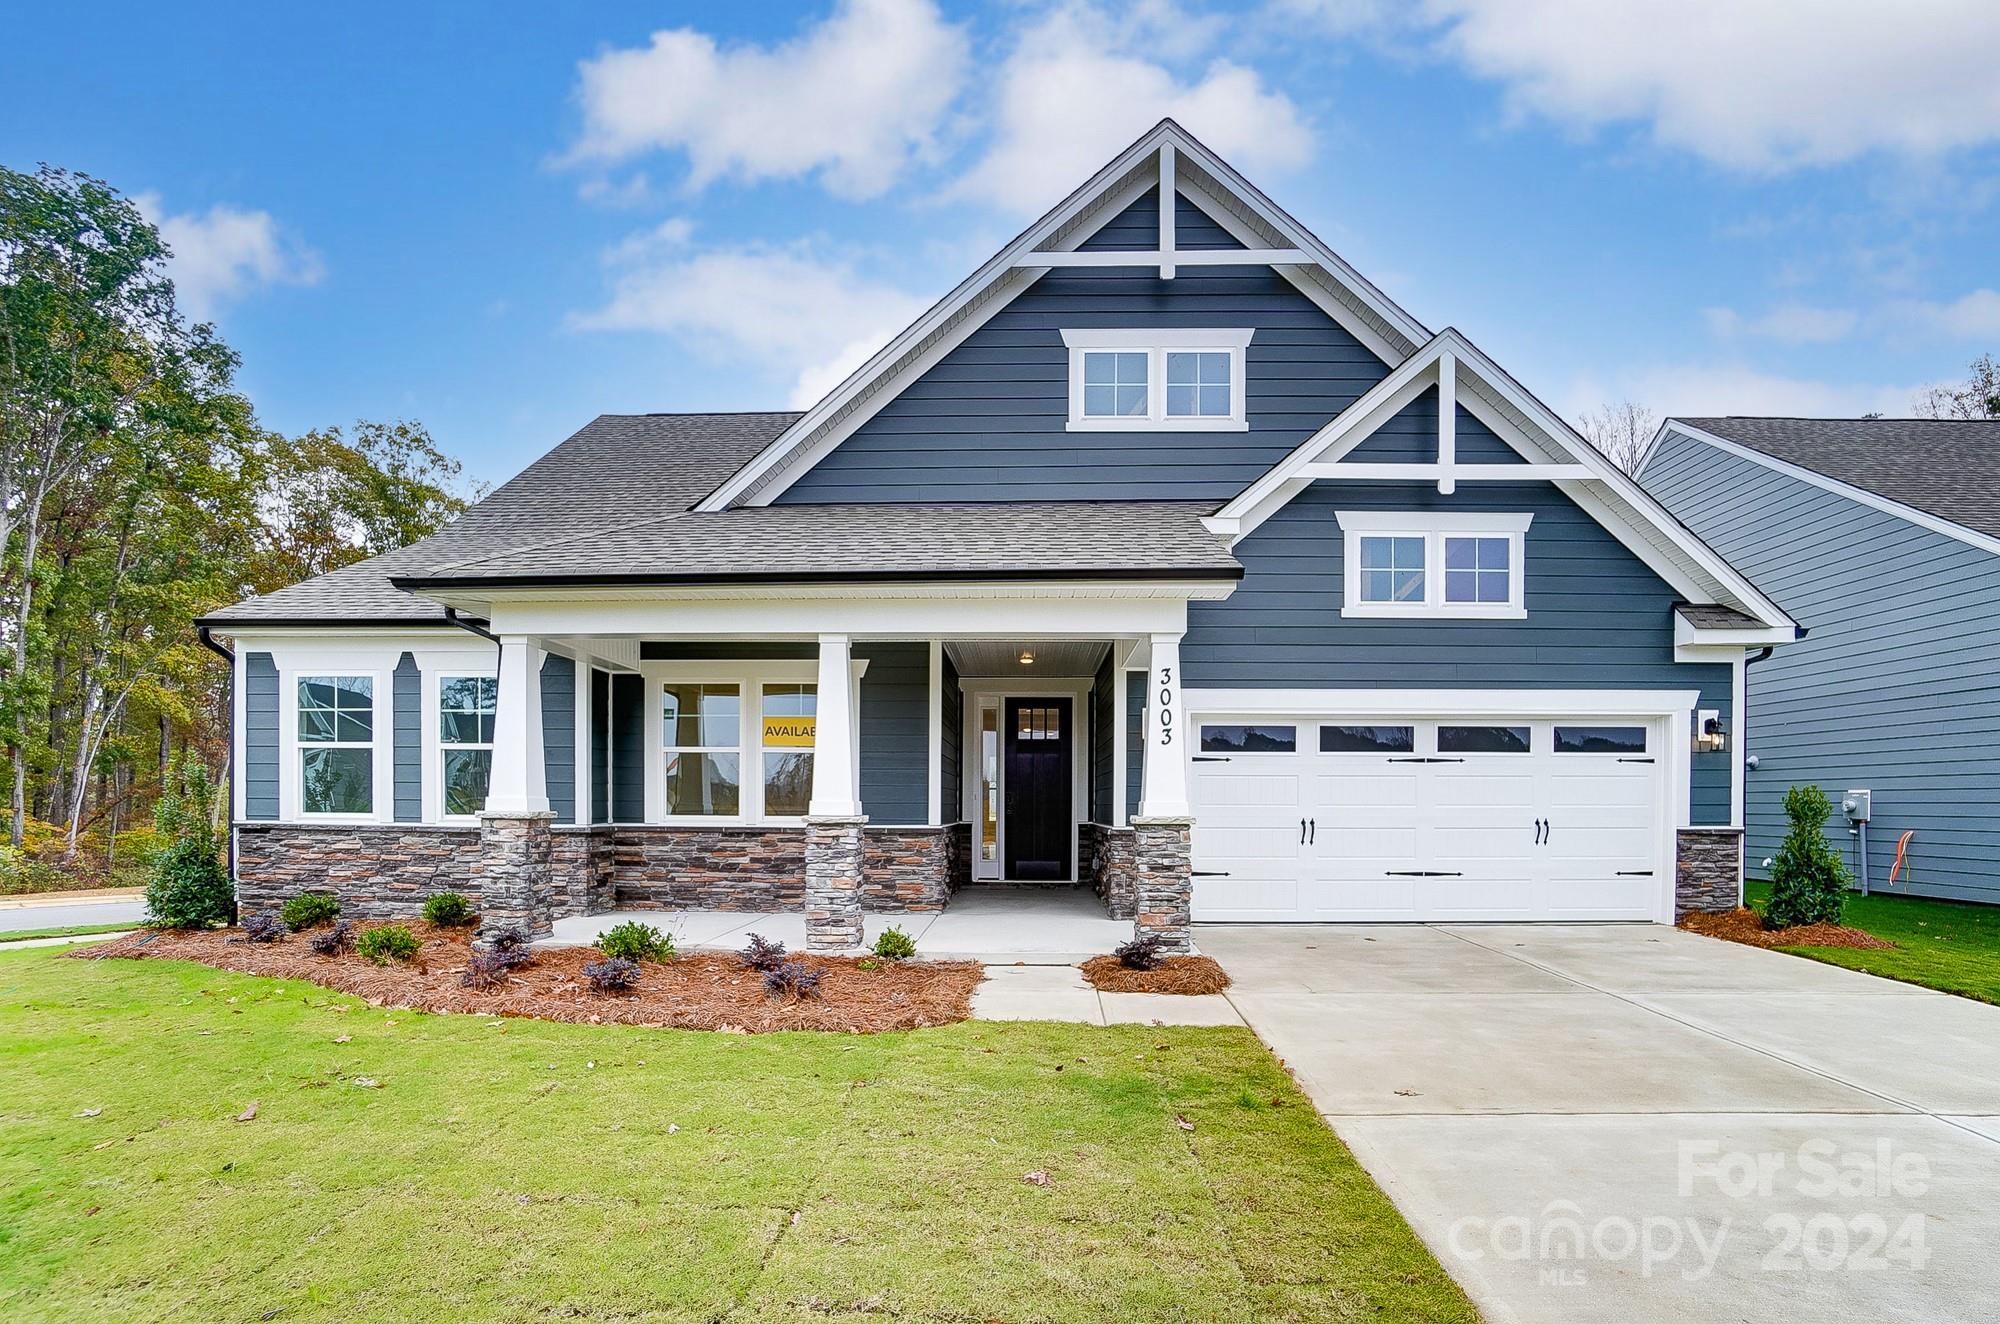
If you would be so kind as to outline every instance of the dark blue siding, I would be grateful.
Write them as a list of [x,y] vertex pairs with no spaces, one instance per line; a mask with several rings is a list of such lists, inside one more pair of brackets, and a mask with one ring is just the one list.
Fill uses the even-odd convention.
[[1138,813],[1143,783],[1143,766],[1146,746],[1144,738],[1144,712],[1148,680],[1146,672],[1134,671],[1127,675],[1127,700],[1124,729],[1127,749],[1127,778],[1126,793],[1128,818]]
[[941,716],[942,747],[941,756],[941,822],[948,823],[964,822],[963,721],[963,694],[958,674],[948,655],[942,657]]
[[593,668],[590,672],[590,730],[591,820],[594,824],[611,822],[611,678],[609,673]]
[[1118,715],[1115,710],[1115,669],[1108,653],[1097,673],[1089,696],[1090,734],[1091,801],[1088,816],[1090,821],[1104,823],[1113,822],[1113,773],[1114,745],[1118,728]]
[[546,792],[558,823],[576,822],[575,698],[575,662],[567,657],[549,655],[544,660],[540,675],[541,704]]
[[620,674],[612,677],[612,742],[613,795],[612,800],[613,822],[641,823],[645,818],[644,761],[646,757],[645,681],[638,675]]
[[395,820],[401,822],[420,822],[423,817],[422,777],[422,675],[413,653],[403,652],[393,674],[392,720],[393,742],[393,806]]
[[244,730],[243,734],[244,816],[248,820],[273,821],[280,817],[280,758],[279,677],[272,654],[264,651],[244,654]]
[[[781,496],[780,502],[929,501],[1180,498],[1224,500],[1234,495],[1385,375],[1387,365],[1270,268],[1182,268],[1171,282],[1139,269],[1062,270],[1044,276],[913,383]],[[1246,358],[1248,433],[1068,432],[1068,352],[1059,335],[1063,328],[1255,327]],[[1104,227],[1085,247],[1151,248],[1157,239],[1157,203],[1150,194]],[[1183,245],[1228,244],[1227,236],[1182,197],[1176,224]]]
[[[1762,878],[1786,830],[1781,798],[1792,784],[1819,784],[1836,803],[1849,787],[1872,790],[1871,887],[1885,890],[1898,836],[1914,830],[1898,892],[2000,903],[2000,637],[2000,556],[1694,440],[1669,434],[1649,459],[1641,483],[1809,631],[1748,670],[1748,717],[1737,752],[1759,758],[1746,783],[1746,858],[1749,875]],[[1828,835],[1858,874],[1857,843],[1836,809]]]
[[857,645],[854,656],[869,660],[860,685],[859,735],[861,750],[859,790],[864,812],[876,824],[921,825],[928,821],[929,646],[921,641]]
[[[1247,573],[1233,597],[1221,602],[1192,602],[1182,652],[1185,683],[1192,688],[1350,688],[1699,689],[1703,705],[1729,717],[1732,671],[1727,665],[1674,663],[1672,609],[1680,597],[1588,515],[1547,483],[1478,483],[1443,497],[1430,484],[1316,483],[1235,547]],[[1525,544],[1526,620],[1343,620],[1342,535],[1333,513],[1339,509],[1533,512]],[[1694,756],[1691,819],[1697,825],[1728,823],[1730,754]]]

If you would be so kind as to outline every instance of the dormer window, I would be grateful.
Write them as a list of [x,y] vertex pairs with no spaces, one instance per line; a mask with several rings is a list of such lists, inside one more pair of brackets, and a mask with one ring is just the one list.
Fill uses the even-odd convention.
[[1526,615],[1523,587],[1523,551],[1530,514],[1357,511],[1340,511],[1335,514],[1342,531],[1345,586],[1343,616],[1390,617],[1522,618]]
[[1068,429],[1074,431],[1246,431],[1244,355],[1253,333],[1251,329],[1151,329],[1072,329],[1061,332],[1070,356],[1070,403]]

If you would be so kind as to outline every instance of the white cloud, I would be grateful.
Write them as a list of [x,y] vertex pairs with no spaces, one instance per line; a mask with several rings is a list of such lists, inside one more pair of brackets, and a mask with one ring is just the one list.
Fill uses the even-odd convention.
[[1860,320],[1856,312],[1849,309],[1821,307],[1797,303],[1785,303],[1759,317],[1748,320],[1730,308],[1711,308],[1704,311],[1713,334],[1724,339],[1747,335],[1792,345],[1830,343],[1844,339],[1854,331]]
[[932,154],[937,134],[963,83],[968,55],[965,34],[944,20],[931,0],[847,0],[830,17],[780,45],[721,47],[707,34],[686,27],[656,32],[645,47],[608,51],[578,66],[584,125],[571,159],[613,162],[655,150],[685,150],[694,188],[728,176],[750,181],[817,175],[831,192],[847,198],[875,197],[891,187],[912,160]]
[[1850,382],[1833,382],[1768,373],[1740,364],[1660,364],[1630,372],[1607,384],[1593,380],[1580,381],[1564,394],[1571,417],[1587,412],[1611,400],[1633,400],[1648,406],[1659,416],[1706,416],[1730,414],[1820,417],[1855,417],[1872,412],[1905,417],[1924,386]]
[[2000,46],[2000,6],[1988,0],[1697,0],[1643,7],[1595,0],[1426,0],[1424,14],[1437,26],[1436,46],[1477,74],[1504,83],[1511,108],[1578,129],[1628,121],[1647,124],[1656,140],[1738,169],[1769,170],[1837,162],[1875,151],[1928,155],[2000,139],[2000,80],[1994,74],[1993,51]]
[[157,193],[136,195],[133,202],[156,224],[172,255],[167,267],[181,310],[196,321],[210,320],[223,305],[261,289],[278,285],[311,285],[325,274],[320,256],[287,233],[268,212],[217,204],[203,213],[167,214]]
[[995,76],[992,140],[984,156],[948,190],[950,196],[985,203],[1013,212],[1036,212],[1057,200],[1162,117],[1170,115],[1250,175],[1301,167],[1310,157],[1314,138],[1304,115],[1287,96],[1266,86],[1256,71],[1224,60],[1213,61],[1191,82],[1148,57],[1156,51],[1143,34],[1163,21],[1157,7],[1141,13],[1146,22],[1115,21],[1097,8],[1074,3],[1051,11],[1023,29]]
[[790,401],[797,408],[814,402],[917,316],[926,300],[863,276],[845,258],[824,256],[808,244],[747,246],[702,250],[689,246],[691,227],[675,219],[623,242],[606,253],[613,272],[610,298],[602,308],[569,319],[577,329],[641,331],[669,335],[702,352],[745,358],[775,374],[791,378]]
[[2000,336],[2000,291],[1983,287],[1950,302],[1908,301],[1895,305],[1892,311],[1906,321],[1927,332],[1961,338]]

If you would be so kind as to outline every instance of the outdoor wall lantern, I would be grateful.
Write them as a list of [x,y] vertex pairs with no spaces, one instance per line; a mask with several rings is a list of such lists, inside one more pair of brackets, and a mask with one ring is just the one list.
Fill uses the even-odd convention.
[[1718,710],[1698,710],[1694,729],[1693,750],[1698,753],[1712,753],[1724,751],[1727,747],[1727,732]]

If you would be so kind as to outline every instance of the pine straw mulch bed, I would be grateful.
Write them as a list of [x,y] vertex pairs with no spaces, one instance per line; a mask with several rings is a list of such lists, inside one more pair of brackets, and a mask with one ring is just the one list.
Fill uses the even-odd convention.
[[1081,964],[1081,968],[1087,980],[1099,991],[1198,995],[1219,993],[1230,985],[1230,978],[1213,959],[1205,956],[1171,956],[1163,958],[1160,966],[1152,970],[1137,970],[1127,967],[1114,956],[1101,954]]
[[1861,930],[1837,924],[1819,923],[1776,929],[1765,929],[1762,917],[1753,910],[1740,907],[1728,912],[1691,914],[1679,921],[1677,927],[1703,935],[1764,948],[1804,946],[1853,948],[1868,950],[1894,949],[1896,944]]
[[791,1030],[878,1032],[948,1024],[969,1018],[971,992],[984,973],[977,962],[880,961],[875,969],[861,969],[857,959],[797,954],[790,958],[826,973],[815,995],[800,999],[767,994],[760,973],[745,968],[732,952],[699,952],[678,956],[667,964],[644,962],[638,988],[626,993],[598,994],[584,980],[580,967],[602,957],[593,947],[537,950],[533,963],[514,969],[499,987],[477,991],[459,983],[470,953],[470,930],[406,924],[423,942],[413,962],[378,966],[352,951],[326,958],[312,954],[302,933],[266,945],[240,941],[240,931],[146,931],[75,952],[84,959],[155,958],[188,960],[239,973],[303,980],[359,996],[375,1004],[435,1012],[482,1013],[564,1021],[758,1033]]

